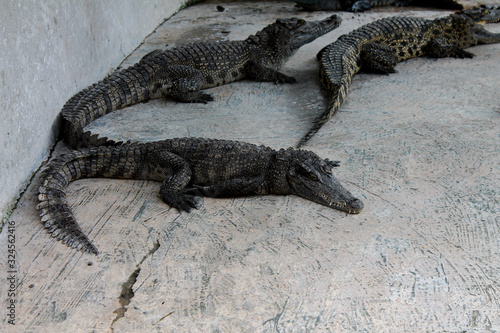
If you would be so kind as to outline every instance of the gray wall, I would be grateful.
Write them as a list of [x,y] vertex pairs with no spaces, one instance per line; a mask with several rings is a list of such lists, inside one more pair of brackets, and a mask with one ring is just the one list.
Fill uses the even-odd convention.
[[72,0],[18,1],[0,0],[0,145],[1,149],[0,168],[0,211],[2,220],[7,216],[32,175],[48,156],[57,134],[57,117],[64,103],[77,92],[102,78],[116,68],[124,57],[137,47],[141,42],[156,26],[179,10],[185,0]]

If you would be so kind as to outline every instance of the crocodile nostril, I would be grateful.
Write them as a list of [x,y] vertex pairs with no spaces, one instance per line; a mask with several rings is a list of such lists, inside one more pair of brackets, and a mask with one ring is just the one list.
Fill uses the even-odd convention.
[[350,208],[352,209],[353,213],[358,213],[364,208],[364,204],[361,200],[357,199],[353,199],[349,204]]

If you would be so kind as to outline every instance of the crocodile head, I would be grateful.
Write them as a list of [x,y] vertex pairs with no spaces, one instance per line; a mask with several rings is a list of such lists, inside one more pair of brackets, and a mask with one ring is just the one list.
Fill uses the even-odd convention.
[[476,22],[483,22],[492,23],[500,21],[500,6],[494,5],[481,5],[481,6],[470,8],[472,9],[463,10],[457,13],[457,15],[463,15],[467,16]]
[[307,21],[300,19],[293,18],[288,20],[278,20],[276,23],[288,29],[291,35],[290,40],[290,46],[292,50],[296,50],[302,46],[311,42],[323,35],[339,27],[342,21],[340,17],[336,15],[333,15],[321,21]]
[[295,18],[285,19],[279,19],[254,35],[249,36],[246,40],[249,43],[257,46],[269,61],[280,65],[286,59],[302,46],[313,41],[317,38],[337,28],[341,24],[342,20],[338,15],[333,15],[323,20],[317,21],[306,21],[302,19]]
[[359,213],[364,207],[363,202],[352,195],[349,191],[345,189],[335,177],[332,172],[333,167],[339,166],[338,162],[334,162],[321,158],[311,151],[291,149],[286,150],[282,149],[277,153],[276,158],[277,162],[271,172],[271,179],[273,177],[274,193],[284,193],[297,195],[317,203],[353,214]]
[[484,27],[484,23],[495,23],[500,22],[500,6],[494,5],[482,5],[482,6],[471,8],[472,9],[463,10],[453,15],[465,17],[472,21],[471,31],[475,44],[481,44],[500,43],[500,34],[487,31]]

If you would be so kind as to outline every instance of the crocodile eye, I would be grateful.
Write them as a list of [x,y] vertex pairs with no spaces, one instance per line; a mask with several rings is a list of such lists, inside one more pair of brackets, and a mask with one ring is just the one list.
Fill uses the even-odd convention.
[[329,165],[324,165],[326,166],[322,166],[322,171],[327,174],[330,175],[332,175],[332,167]]
[[298,167],[296,170],[296,172],[304,177],[308,178],[311,180],[315,181],[319,181],[319,178],[312,172],[302,167]]
[[289,28],[292,29],[297,29],[301,27],[306,24],[306,21],[301,19],[299,19],[292,23],[291,21]]
[[319,180],[317,176],[311,173],[309,173],[308,176],[308,178],[314,181],[318,181]]

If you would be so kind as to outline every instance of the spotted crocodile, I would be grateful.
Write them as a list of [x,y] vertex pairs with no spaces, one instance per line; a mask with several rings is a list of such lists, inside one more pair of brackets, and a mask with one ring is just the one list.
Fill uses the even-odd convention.
[[303,146],[339,109],[346,98],[353,76],[361,70],[385,74],[394,73],[396,64],[407,59],[423,56],[438,58],[446,57],[467,58],[472,58],[473,54],[463,49],[479,44],[500,43],[500,34],[487,31],[481,23],[488,22],[498,22],[500,18],[500,6],[487,5],[461,11],[448,16],[431,20],[414,17],[392,17],[381,19],[363,26],[347,34],[341,36],[333,43],[322,49],[317,56],[320,62],[320,79],[328,94],[327,107],[321,115],[315,119],[313,126],[299,142],[298,147]]

